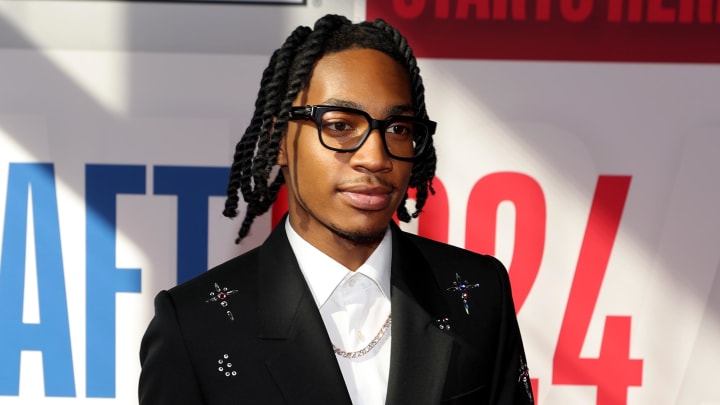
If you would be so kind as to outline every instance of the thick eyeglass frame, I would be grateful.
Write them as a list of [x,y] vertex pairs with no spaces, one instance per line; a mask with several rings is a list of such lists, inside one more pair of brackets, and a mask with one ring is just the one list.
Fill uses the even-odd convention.
[[[402,115],[392,115],[382,120],[372,118],[367,112],[349,107],[322,105],[308,105],[302,106],[291,107],[289,114],[289,120],[299,119],[314,120],[316,124],[320,143],[327,149],[339,152],[354,152],[361,148],[371,133],[376,129],[380,130],[382,140],[386,153],[391,157],[398,160],[407,161],[413,161],[421,156],[425,153],[425,149],[431,136],[435,133],[437,123],[433,121],[412,116]],[[322,117],[325,113],[334,111],[353,113],[365,117],[369,125],[368,129],[363,135],[355,146],[348,148],[341,148],[329,146],[323,141],[322,128]],[[427,128],[427,134],[419,139],[415,139],[414,156],[410,157],[397,156],[391,152],[387,144],[385,132],[390,124],[401,122],[417,123]]]

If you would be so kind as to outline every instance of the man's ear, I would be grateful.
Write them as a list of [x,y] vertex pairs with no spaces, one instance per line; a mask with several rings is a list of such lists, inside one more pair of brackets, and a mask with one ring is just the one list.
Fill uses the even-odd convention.
[[[276,164],[280,166],[280,167],[284,167],[288,165],[288,161],[286,147],[287,131],[287,127],[284,132],[281,140],[278,146],[278,154]],[[273,117],[272,122],[272,126],[269,133],[271,133],[274,131],[274,127],[277,117]]]
[[282,138],[278,146],[278,150],[277,163],[280,167],[284,167],[288,166],[287,143],[287,133],[285,133]]

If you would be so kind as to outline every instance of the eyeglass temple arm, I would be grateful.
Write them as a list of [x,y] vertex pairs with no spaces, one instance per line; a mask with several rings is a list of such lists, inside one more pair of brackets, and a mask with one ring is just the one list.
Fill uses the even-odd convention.
[[313,108],[312,106],[299,106],[295,107],[291,107],[289,114],[290,118],[308,118],[312,116]]

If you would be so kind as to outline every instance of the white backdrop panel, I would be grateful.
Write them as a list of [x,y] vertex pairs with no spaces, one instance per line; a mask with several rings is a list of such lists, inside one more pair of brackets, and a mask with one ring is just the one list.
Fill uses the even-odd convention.
[[[720,68],[715,65],[507,62],[430,60],[420,60],[426,82],[429,113],[440,124],[436,138],[439,156],[438,177],[448,190],[448,243],[465,246],[468,212],[469,199],[476,182],[492,174],[512,172],[537,181],[546,202],[545,244],[540,269],[519,315],[533,377],[539,380],[538,404],[591,404],[596,402],[595,387],[553,384],[553,361],[599,176],[629,176],[631,181],[618,232],[582,347],[581,357],[598,358],[607,316],[630,316],[629,359],[643,359],[642,386],[629,388],[628,404],[720,404],[720,393],[713,387],[718,378],[720,231],[719,134]],[[176,284],[179,197],[156,194],[156,167],[223,168],[229,164],[234,144],[248,121],[261,72],[268,56],[97,51],[48,51],[0,49],[0,230],[8,220],[8,188],[11,163],[48,163],[53,166],[65,289],[58,292],[66,298],[75,396],[67,398],[46,397],[42,356],[36,351],[23,351],[19,371],[18,395],[0,395],[2,404],[51,404],[136,403],[139,340],[152,314],[152,299],[159,290]],[[88,195],[86,184],[90,164],[140,167],[144,172],[142,192],[117,196],[116,268],[139,269],[141,291],[116,294],[116,343],[114,352],[103,353],[115,361],[115,400],[92,398],[87,394],[87,290],[96,287],[86,282]],[[250,239],[237,247],[232,243],[238,222],[221,218],[222,197],[209,197],[207,266],[214,265],[259,243],[270,228],[269,215],[258,221]],[[32,257],[48,250],[35,244],[35,232],[27,224],[23,296],[21,306],[25,324],[43,323],[38,264]],[[496,254],[508,265],[512,266],[515,212],[512,203],[499,206]],[[1,233],[0,242],[17,235]],[[26,224],[38,219],[27,213]]]

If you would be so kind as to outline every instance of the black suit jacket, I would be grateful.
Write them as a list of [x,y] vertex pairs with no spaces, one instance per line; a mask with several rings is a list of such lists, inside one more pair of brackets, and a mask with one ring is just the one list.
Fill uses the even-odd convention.
[[[179,404],[284,404],[323,405],[352,404],[318,309],[297,263],[283,227],[279,226],[260,247],[233,259],[185,283],[158,294],[155,301],[155,315],[143,338],[140,351],[142,370],[139,383],[140,405]],[[496,259],[405,233],[392,224],[393,247],[391,277],[392,332],[390,372],[386,404],[532,404],[532,394],[506,270]],[[468,291],[468,315],[459,292],[450,290],[457,274],[464,280],[479,286]]]

